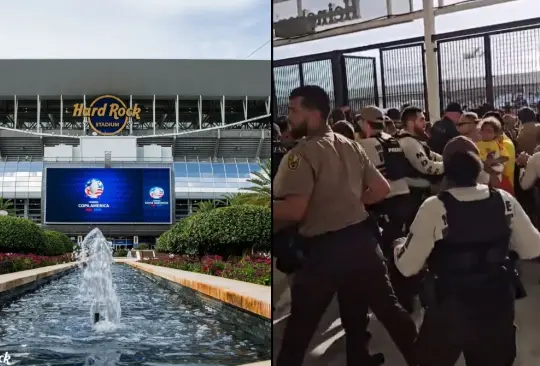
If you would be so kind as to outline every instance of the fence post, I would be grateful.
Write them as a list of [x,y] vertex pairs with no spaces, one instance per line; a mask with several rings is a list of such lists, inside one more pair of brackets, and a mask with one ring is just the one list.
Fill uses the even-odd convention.
[[385,83],[385,74],[384,59],[384,55],[382,47],[379,51],[380,70],[381,80],[382,101],[382,107],[385,108],[387,107],[387,99]]
[[[495,104],[494,103],[493,77],[492,60],[491,39],[490,35],[484,35],[484,54],[486,85],[486,102],[491,105]],[[496,108],[500,106],[495,106]]]
[[334,89],[335,103],[336,108],[337,107],[349,104],[348,103],[348,99],[347,86],[345,64],[345,60],[341,52],[335,52],[332,56],[331,60],[332,70],[332,76]]

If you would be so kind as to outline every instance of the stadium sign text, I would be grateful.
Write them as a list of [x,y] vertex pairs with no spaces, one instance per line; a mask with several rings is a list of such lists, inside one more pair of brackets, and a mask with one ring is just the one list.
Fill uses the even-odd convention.
[[[310,18],[314,17],[316,21],[316,26],[325,26],[357,19],[360,19],[358,6],[359,8],[359,0],[342,0],[343,6],[337,6],[331,3],[328,4],[328,9],[320,10],[315,13],[308,10],[304,10],[304,16]],[[293,18],[283,19],[276,22],[275,23],[285,22],[291,19],[296,19],[299,17],[291,17]]]
[[134,104],[133,107],[127,107],[121,99],[112,95],[104,95],[94,99],[88,108],[81,103],[75,104],[73,108],[73,117],[86,117],[89,125],[92,130],[98,134],[109,136],[119,134],[127,125],[130,118],[140,119],[141,109],[138,104]]

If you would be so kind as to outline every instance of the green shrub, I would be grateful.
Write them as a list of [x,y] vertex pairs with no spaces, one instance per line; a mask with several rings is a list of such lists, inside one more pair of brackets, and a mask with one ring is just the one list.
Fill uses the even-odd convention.
[[149,246],[146,244],[142,243],[138,245],[137,249],[140,250],[145,250],[149,249]]
[[40,253],[47,250],[45,235],[42,229],[31,221],[23,218],[8,216],[0,216],[0,252],[9,253]]
[[215,209],[211,211],[190,216],[184,224],[182,236],[187,242],[184,253],[202,256],[208,254],[217,254],[226,257],[233,255],[242,255],[245,251],[262,250],[270,250],[271,230],[271,213],[269,208],[251,205],[238,205]]
[[[161,235],[157,242],[156,249],[158,252],[173,253],[186,253],[186,251],[189,251],[187,247],[188,245],[188,239],[185,235],[185,228],[189,223],[196,215],[194,215],[187,218],[182,219],[167,231]],[[199,213],[198,215],[203,213]]]
[[127,257],[128,251],[127,249],[119,249],[115,251],[114,256],[117,257]]
[[54,231],[44,231],[45,239],[46,244],[44,248],[36,253],[37,254],[48,256],[58,256],[66,253],[66,248],[64,243],[61,237],[61,233]]

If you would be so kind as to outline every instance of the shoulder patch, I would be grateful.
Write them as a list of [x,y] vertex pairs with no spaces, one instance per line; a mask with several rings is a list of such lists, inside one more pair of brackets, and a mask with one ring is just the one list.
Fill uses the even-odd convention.
[[296,170],[298,167],[301,158],[299,154],[291,152],[288,157],[288,166],[289,170]]

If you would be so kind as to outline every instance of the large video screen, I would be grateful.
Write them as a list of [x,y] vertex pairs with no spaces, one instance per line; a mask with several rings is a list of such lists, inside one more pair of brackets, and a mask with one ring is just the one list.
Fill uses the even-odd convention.
[[44,222],[50,224],[59,224],[63,223],[76,224],[106,223],[115,224],[168,224],[172,222],[172,212],[171,205],[174,201],[171,195],[171,169],[167,168],[47,168],[45,178],[45,203]]

